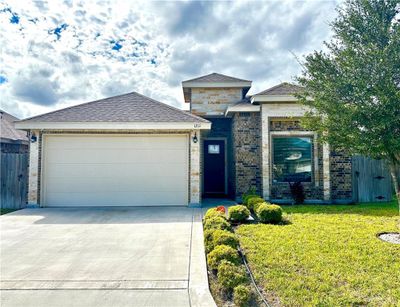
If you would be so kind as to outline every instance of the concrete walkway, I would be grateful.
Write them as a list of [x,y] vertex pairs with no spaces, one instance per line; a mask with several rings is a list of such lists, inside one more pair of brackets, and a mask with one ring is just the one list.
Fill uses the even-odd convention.
[[209,291],[204,251],[200,209],[172,207],[166,208],[131,207],[133,208],[74,208],[52,209],[25,209],[1,216],[1,306],[137,306],[216,306]]

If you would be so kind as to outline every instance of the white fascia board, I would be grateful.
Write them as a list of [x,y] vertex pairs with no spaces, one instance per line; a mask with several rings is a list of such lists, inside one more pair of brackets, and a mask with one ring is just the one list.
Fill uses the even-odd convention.
[[32,122],[28,121],[24,122],[15,122],[15,128],[23,130],[45,129],[58,130],[207,130],[211,129],[211,123],[197,122],[121,122]]
[[199,82],[191,81],[189,82],[182,82],[182,87],[185,88],[226,88],[224,87],[233,88],[238,88],[251,87],[252,82]]
[[225,114],[226,116],[230,114],[230,113],[241,112],[260,112],[261,108],[260,105],[253,105],[249,104],[248,106],[229,106],[226,111]]
[[256,95],[251,98],[251,103],[258,102],[297,102],[298,100],[297,98],[291,95]]
[[[251,103],[258,102],[297,102],[299,101],[295,96],[291,95],[256,95],[251,98]],[[311,97],[307,97],[307,100],[313,100],[313,98]]]

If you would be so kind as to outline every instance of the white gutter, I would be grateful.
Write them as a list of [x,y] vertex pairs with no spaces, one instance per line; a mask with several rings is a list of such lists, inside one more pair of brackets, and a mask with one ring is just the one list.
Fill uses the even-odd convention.
[[291,95],[256,95],[251,98],[251,103],[258,102],[297,102],[298,100],[297,98]]
[[[299,101],[295,96],[291,95],[255,95],[251,97],[251,103],[258,102],[297,102]],[[313,98],[311,97],[307,97],[308,100],[313,100]]]
[[207,130],[211,129],[211,123],[199,122],[49,122],[21,121],[15,123],[15,128],[23,130],[43,129],[66,130]]
[[261,108],[260,109],[260,105],[255,105],[250,104],[246,105],[237,105],[229,106],[226,111],[225,114],[225,116],[227,116],[231,113],[240,112],[260,112]]

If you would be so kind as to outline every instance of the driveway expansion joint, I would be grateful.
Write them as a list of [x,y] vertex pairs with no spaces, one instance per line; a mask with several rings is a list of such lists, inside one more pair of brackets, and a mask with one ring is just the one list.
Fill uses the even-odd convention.
[[1,286],[1,290],[38,290],[42,289],[51,290],[70,290],[74,289],[87,290],[99,290],[136,289],[148,290],[155,289],[187,289],[187,280],[2,280],[0,284]]

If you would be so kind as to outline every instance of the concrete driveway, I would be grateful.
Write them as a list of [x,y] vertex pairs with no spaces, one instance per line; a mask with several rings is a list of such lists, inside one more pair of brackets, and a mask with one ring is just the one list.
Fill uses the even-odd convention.
[[1,306],[175,306],[215,306],[208,289],[207,276],[202,238],[201,209],[171,207],[167,208],[154,208],[73,208],[51,209],[25,209],[1,216]]

